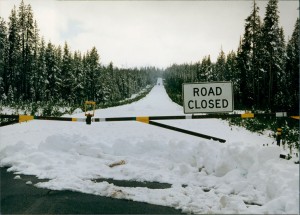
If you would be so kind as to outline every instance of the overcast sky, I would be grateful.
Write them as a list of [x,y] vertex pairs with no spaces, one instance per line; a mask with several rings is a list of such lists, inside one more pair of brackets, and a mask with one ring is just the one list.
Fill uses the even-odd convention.
[[[72,51],[79,50],[83,53],[95,46],[99,52],[102,64],[114,63],[117,67],[153,66],[164,68],[174,64],[197,62],[205,56],[210,55],[213,62],[216,60],[222,48],[226,54],[232,50],[237,51],[240,38],[244,32],[245,19],[251,14],[253,2],[244,0],[236,1],[215,1],[211,0],[203,1],[97,1],[80,1],[24,0],[25,4],[31,5],[40,30],[40,35],[45,37],[46,42],[50,41],[56,45],[63,45],[66,40]],[[291,36],[296,20],[299,15],[299,1],[285,1],[279,0],[280,24],[284,29],[286,40]],[[19,6],[21,0],[0,0],[0,16],[7,20],[14,5]],[[260,8],[260,17],[264,19],[267,1],[257,1]]]

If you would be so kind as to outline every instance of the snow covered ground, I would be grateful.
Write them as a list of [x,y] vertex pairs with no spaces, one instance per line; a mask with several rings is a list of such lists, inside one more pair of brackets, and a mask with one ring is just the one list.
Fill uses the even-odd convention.
[[[95,122],[90,125],[80,122],[42,121],[37,120],[0,128],[0,166],[10,166],[10,171],[14,171],[18,174],[32,174],[41,179],[47,178],[52,180],[35,184],[35,186],[57,190],[65,189],[105,196],[174,207],[188,213],[245,213],[292,214],[299,213],[299,166],[290,161],[279,158],[280,150],[277,146],[270,144],[275,140],[267,136],[256,134],[239,127],[229,127],[226,121],[215,119],[200,119],[196,120],[183,120],[161,121],[163,123],[221,138],[226,139],[227,143],[221,143],[192,136],[138,122]],[[172,102],[166,93],[164,88],[162,84],[155,86],[149,94],[140,101],[127,105],[99,110],[96,111],[95,117],[147,116],[164,115],[183,115],[182,107]],[[108,178],[118,180],[128,180],[146,182],[161,182],[173,184],[171,188],[163,189],[152,189],[145,187],[122,187],[106,182],[97,182],[93,179]],[[75,117],[84,117],[84,113],[72,115]],[[109,166],[119,162],[123,165]]]

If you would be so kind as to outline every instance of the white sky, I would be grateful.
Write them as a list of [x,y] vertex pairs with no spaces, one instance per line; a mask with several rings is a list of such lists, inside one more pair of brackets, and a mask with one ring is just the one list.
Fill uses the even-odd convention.
[[[24,0],[25,4],[31,4],[34,13],[34,17],[37,21],[41,36],[45,38],[46,42],[50,41],[56,45],[63,45],[66,40],[72,51],[79,50],[83,53],[95,46],[99,52],[102,64],[107,64],[112,61],[117,67],[153,66],[164,68],[174,63],[189,63],[198,61],[210,54],[212,61],[215,61],[222,47],[226,54],[232,50],[236,51],[241,37],[244,32],[245,19],[251,14],[253,2],[244,0],[236,1],[215,1],[211,0],[203,1],[97,1],[74,1],[34,0]],[[284,29],[286,40],[292,35],[296,19],[299,15],[299,1],[285,1],[279,0],[280,24]],[[14,5],[19,6],[21,0],[0,0],[0,16],[7,20]],[[257,1],[260,8],[261,19],[264,18],[267,1]]]

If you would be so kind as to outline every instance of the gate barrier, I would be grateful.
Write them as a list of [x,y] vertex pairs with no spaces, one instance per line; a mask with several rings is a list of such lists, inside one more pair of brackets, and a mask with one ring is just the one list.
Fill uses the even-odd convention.
[[278,112],[274,113],[255,113],[233,114],[218,114],[196,115],[188,115],[166,116],[149,116],[127,117],[119,117],[97,118],[91,118],[95,114],[84,114],[88,117],[84,118],[60,117],[42,116],[20,115],[0,115],[1,119],[11,119],[11,121],[5,122],[0,122],[0,127],[13,124],[18,123],[24,122],[32,120],[48,120],[61,121],[82,122],[86,122],[86,124],[91,124],[91,122],[107,122],[130,121],[136,121],[152,125],[179,132],[199,137],[207,139],[212,139],[223,143],[227,141],[226,140],[219,138],[199,133],[179,128],[157,122],[152,120],[168,120],[201,119],[206,119],[213,118],[224,119],[229,118],[240,117],[244,119],[258,117],[282,117],[295,119],[299,120],[300,118],[299,116],[293,114],[289,114],[286,112]]

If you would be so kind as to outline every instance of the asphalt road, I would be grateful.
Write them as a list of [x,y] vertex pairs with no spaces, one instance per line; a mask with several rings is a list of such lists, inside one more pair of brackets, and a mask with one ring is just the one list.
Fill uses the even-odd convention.
[[[36,188],[35,186],[26,184],[27,181],[31,181],[34,184],[41,181],[34,176],[21,175],[21,179],[13,179],[16,175],[11,172],[7,172],[7,168],[0,168],[1,178],[1,191],[0,214],[181,214],[181,211],[173,208],[148,204],[125,200],[122,200],[110,198],[70,191],[55,191],[47,189]],[[149,184],[150,187],[155,188],[167,188],[168,184]],[[124,181],[125,186],[130,186],[141,185],[132,183],[126,185]],[[117,182],[118,183],[122,184],[122,180]]]

